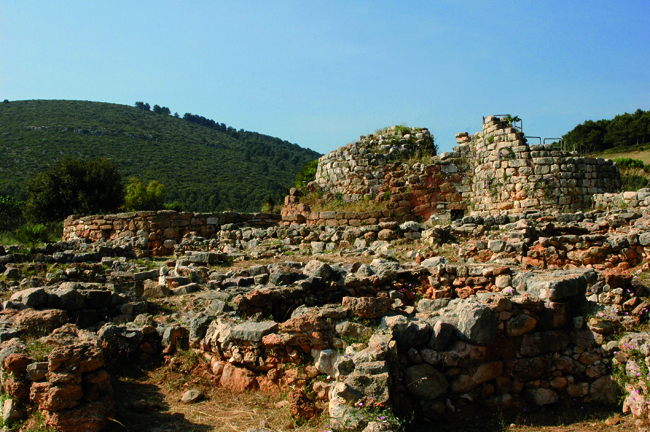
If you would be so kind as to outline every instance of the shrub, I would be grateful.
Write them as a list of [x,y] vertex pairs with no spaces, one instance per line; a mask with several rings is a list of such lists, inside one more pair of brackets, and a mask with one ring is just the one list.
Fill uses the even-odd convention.
[[621,189],[624,191],[637,191],[640,189],[648,187],[650,183],[650,179],[642,175],[635,174],[629,173],[621,173]]
[[130,178],[130,183],[127,187],[124,208],[129,211],[152,210],[160,210],[164,208],[165,192],[165,186],[154,180],[150,181],[146,188],[140,179],[133,177]]
[[53,240],[49,230],[45,225],[41,224],[31,225],[33,224],[25,224],[17,230],[13,237],[15,241],[28,247],[33,248],[40,244],[50,242]]
[[614,162],[616,162],[619,168],[620,169],[633,168],[637,168],[644,169],[645,165],[644,162],[638,159],[628,158],[616,158],[615,157]]
[[403,135],[407,134],[411,134],[411,128],[405,125],[396,125],[394,128],[395,131],[400,133]]
[[309,162],[301,169],[297,175],[295,185],[296,188],[300,189],[306,186],[309,182],[314,181],[318,165],[318,159],[313,161]]
[[70,214],[99,214],[115,211],[122,205],[124,198],[124,186],[116,165],[103,158],[83,159],[64,158],[58,161],[52,166],[28,182],[27,189],[28,196],[27,203],[27,213],[34,222],[57,222],[62,220]]

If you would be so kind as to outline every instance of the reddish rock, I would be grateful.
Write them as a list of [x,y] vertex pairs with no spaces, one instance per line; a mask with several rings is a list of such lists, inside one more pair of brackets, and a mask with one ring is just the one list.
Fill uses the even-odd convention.
[[52,350],[48,357],[48,368],[50,372],[55,371],[63,367],[73,373],[85,373],[97,369],[103,365],[103,356],[101,348],[90,343],[85,343],[81,342],[71,346],[62,346]]
[[459,298],[464,299],[465,299],[473,295],[475,295],[475,290],[468,286],[464,287],[455,289],[456,294]]
[[456,378],[451,384],[451,390],[457,393],[465,393],[483,383],[491,380],[501,375],[503,371],[503,365],[500,360],[486,363],[474,368],[470,368]]
[[29,364],[32,363],[32,359],[22,354],[13,353],[7,356],[4,360],[4,371],[7,372],[21,374],[26,372],[26,369]]
[[26,399],[29,397],[30,389],[30,381],[15,378],[17,377],[13,374],[9,374],[4,380],[4,388],[5,392],[11,396],[16,399]]
[[305,314],[293,318],[279,325],[280,330],[287,332],[311,333],[316,331],[327,330],[331,328],[331,326],[326,318],[318,315],[309,314]]
[[109,420],[113,415],[113,403],[110,398],[106,397],[100,400],[77,406],[77,407],[54,412],[46,412],[46,425],[62,432],[100,432],[105,428]]
[[573,398],[579,397],[583,397],[589,395],[590,388],[589,383],[583,382],[581,383],[569,384],[566,389],[568,395]]
[[615,382],[611,376],[604,376],[594,381],[590,387],[590,394],[594,401],[610,405],[616,405],[619,403],[619,399],[622,393],[622,389],[616,381]]
[[110,382],[110,376],[108,372],[103,369],[100,369],[84,375],[82,379],[83,386],[84,400],[87,402],[99,399],[101,396],[109,394],[112,389]]
[[57,309],[39,310],[27,309],[20,312],[14,316],[14,326],[22,331],[39,331],[50,332],[62,326],[68,322],[68,315],[66,311]]
[[256,379],[254,373],[244,368],[238,368],[229,363],[227,363],[224,367],[220,381],[221,385],[224,387],[241,393],[247,390],[255,390],[258,384]]
[[530,316],[523,313],[509,319],[506,323],[506,331],[508,336],[515,337],[529,332],[533,330],[537,324],[537,320]]
[[288,396],[291,414],[294,418],[301,419],[310,419],[314,417],[318,414],[318,410],[315,405],[305,394],[302,390],[295,389],[290,392]]
[[617,270],[608,270],[602,273],[605,279],[605,283],[609,285],[613,289],[625,286],[631,282],[632,276],[629,272],[625,271],[622,272]]
[[58,411],[78,405],[79,401],[83,396],[83,392],[81,384],[81,376],[62,384],[54,384],[47,382],[43,382],[33,383],[31,387],[30,397],[32,401],[36,403],[41,410]]

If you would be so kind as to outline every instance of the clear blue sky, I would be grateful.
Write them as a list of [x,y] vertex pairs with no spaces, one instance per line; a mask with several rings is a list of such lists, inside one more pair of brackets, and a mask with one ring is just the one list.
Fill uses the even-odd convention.
[[650,107],[650,1],[530,1],[333,1],[168,1],[162,0],[58,1],[0,0],[0,100],[57,99],[100,101],[132,105],[136,100],[169,107],[172,112],[199,114],[227,125],[279,137],[325,154],[383,126],[403,124],[430,128],[442,152],[452,150],[455,132],[479,130],[482,115],[508,113],[522,117],[526,134],[557,138],[587,119],[595,120]]

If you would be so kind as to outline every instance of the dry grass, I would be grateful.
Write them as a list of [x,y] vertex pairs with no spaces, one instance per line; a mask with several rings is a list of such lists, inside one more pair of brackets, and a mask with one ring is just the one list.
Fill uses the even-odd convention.
[[[157,364],[142,368],[133,364],[126,365],[113,373],[114,398],[116,402],[115,422],[107,430],[111,432],[126,431],[194,431],[245,432],[251,428],[262,427],[278,432],[290,431],[307,432],[323,431],[328,418],[323,415],[307,424],[296,423],[291,417],[287,407],[277,408],[275,404],[287,398],[284,394],[269,395],[259,392],[236,393],[219,386],[211,378],[207,362],[197,355],[191,354],[183,354],[167,365]],[[193,388],[200,389],[206,398],[195,404],[187,405],[180,402],[183,392]],[[147,408],[143,413],[135,413],[132,406],[139,401],[145,401]]]
[[626,158],[638,159],[644,162],[645,165],[650,164],[650,150],[632,150],[634,151],[611,153],[606,153],[602,152],[589,154],[586,156],[593,157],[602,157],[607,159]]

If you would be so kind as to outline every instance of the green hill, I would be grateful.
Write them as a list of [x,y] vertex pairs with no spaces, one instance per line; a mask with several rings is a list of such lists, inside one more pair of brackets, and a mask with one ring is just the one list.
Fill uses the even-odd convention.
[[179,201],[186,210],[207,212],[225,210],[258,211],[270,192],[276,201],[281,200],[284,189],[292,186],[297,174],[306,163],[318,158],[321,154],[280,139],[253,132],[234,129],[199,116],[186,114],[185,119],[123,105],[85,101],[31,100],[0,103],[0,194],[9,194],[20,200],[25,198],[26,182],[58,158],[68,156],[84,158],[100,156],[116,163],[125,181],[133,175],[144,181],[157,180],[166,186],[167,202]]

